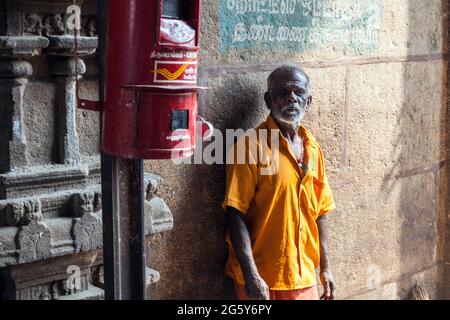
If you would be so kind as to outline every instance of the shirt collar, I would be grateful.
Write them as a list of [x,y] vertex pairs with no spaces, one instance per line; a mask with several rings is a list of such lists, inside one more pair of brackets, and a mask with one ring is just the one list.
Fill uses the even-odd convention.
[[[302,125],[301,125],[298,131],[299,135],[304,138],[304,142],[312,147],[317,148],[317,142],[313,135]],[[266,123],[266,127],[270,130],[280,130],[279,127],[271,115],[269,115],[265,123]]]

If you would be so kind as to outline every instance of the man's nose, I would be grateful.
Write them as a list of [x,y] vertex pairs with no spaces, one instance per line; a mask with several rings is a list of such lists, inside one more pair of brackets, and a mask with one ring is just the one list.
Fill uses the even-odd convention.
[[289,93],[288,97],[288,101],[289,103],[293,103],[297,101],[297,99],[294,92],[293,91]]

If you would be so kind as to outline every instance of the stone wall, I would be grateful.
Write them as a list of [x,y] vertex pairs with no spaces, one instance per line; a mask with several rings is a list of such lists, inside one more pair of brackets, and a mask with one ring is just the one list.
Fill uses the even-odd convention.
[[[447,148],[448,2],[444,0],[360,0],[356,1],[292,0],[253,1],[250,7],[245,0],[204,0],[200,84],[211,88],[200,96],[200,111],[219,130],[254,127],[265,119],[268,113],[263,101],[266,77],[279,63],[292,62],[303,66],[312,79],[314,102],[306,123],[324,149],[328,172],[338,209],[329,217],[331,259],[340,299],[407,299],[412,286],[416,283],[424,287],[432,298],[449,298],[449,248],[448,227]],[[99,203],[98,116],[89,112],[72,109],[74,64],[69,61],[71,46],[60,27],[64,11],[72,1],[0,0],[0,194],[0,297],[20,299],[55,299],[98,298],[102,296],[101,251],[98,244],[83,249],[83,234],[74,232],[81,225],[101,216]],[[146,204],[149,237],[148,265],[160,272],[161,280],[151,286],[151,299],[225,299],[234,297],[232,283],[222,274],[226,257],[224,215],[220,207],[225,185],[223,165],[176,165],[169,161],[147,161],[146,170],[162,177],[149,176],[150,197]],[[86,72],[80,84],[83,97],[95,99],[97,93],[95,55],[94,0],[82,1],[84,47],[80,53]],[[46,244],[33,251],[16,244],[27,231],[31,239],[44,230]],[[67,288],[67,267],[77,265],[81,268],[82,288],[78,291]],[[89,210],[70,206],[80,195]],[[151,273],[151,283],[159,278],[159,273]],[[68,136],[73,143],[67,144],[60,138]],[[159,189],[159,197],[155,197],[155,182]]]
[[[230,128],[251,128],[263,121],[268,113],[263,101],[266,76],[279,64],[293,62],[303,66],[313,81],[313,107],[305,122],[324,149],[327,168],[338,209],[329,217],[331,258],[340,299],[407,299],[414,283],[423,286],[432,298],[450,297],[446,283],[449,279],[445,264],[448,260],[447,173],[447,144],[448,2],[439,0],[425,1],[415,0],[331,1],[337,8],[325,7],[326,1],[272,1],[281,7],[273,8],[262,5],[245,7],[246,1],[204,0],[200,83],[211,88],[201,96],[201,112],[221,131]],[[154,286],[152,296],[156,299],[201,298],[206,299],[233,298],[232,283],[222,275],[227,252],[224,246],[224,215],[220,206],[224,193],[224,167],[220,165],[178,165],[165,161],[148,161],[145,168],[165,178],[163,193],[174,214],[174,230],[159,238],[150,258],[162,273],[162,280]],[[289,8],[280,9],[285,3],[296,4],[294,17],[290,16]]]

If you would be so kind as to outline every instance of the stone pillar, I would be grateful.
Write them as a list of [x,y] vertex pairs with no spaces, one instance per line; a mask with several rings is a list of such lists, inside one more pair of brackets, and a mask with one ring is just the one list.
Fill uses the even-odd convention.
[[33,74],[33,69],[31,64],[25,60],[26,57],[33,56],[40,53],[40,49],[48,45],[48,40],[42,37],[10,37],[0,36],[0,151],[0,173],[7,173],[15,168],[29,165],[27,154],[27,146],[24,123],[23,99],[28,79]]
[[23,97],[28,78],[32,73],[32,65],[25,61],[0,60],[0,149],[6,151],[0,154],[0,173],[4,173],[9,171],[14,168],[28,165],[26,145],[26,137],[24,128],[23,109]]
[[58,126],[57,137],[58,151],[57,162],[62,164],[71,165],[75,165],[79,164],[81,159],[80,152],[76,121],[76,110],[77,106],[76,87],[76,79],[78,74],[79,79],[86,71],[86,67],[83,61],[79,57],[89,55],[95,52],[97,45],[97,39],[90,37],[78,37],[77,42],[77,52],[75,52],[75,44],[73,35],[64,35],[60,36],[49,36],[50,44],[48,51],[55,59],[52,66],[53,74],[56,78],[58,95],[57,100],[57,120]]
[[76,74],[81,75],[85,73],[86,69],[84,62],[80,59],[68,57],[60,57],[55,63],[53,67],[53,72],[56,78],[57,84],[57,118],[58,128],[57,133],[58,155],[57,161],[62,164],[73,165],[79,164],[80,160],[79,138],[76,128],[76,110],[77,106],[76,95]]

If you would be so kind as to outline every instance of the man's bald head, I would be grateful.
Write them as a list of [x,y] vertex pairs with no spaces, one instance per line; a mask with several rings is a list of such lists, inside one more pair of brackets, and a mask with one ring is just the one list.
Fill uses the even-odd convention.
[[287,64],[279,67],[272,72],[269,76],[267,80],[268,92],[272,92],[272,90],[275,84],[288,78],[294,76],[298,76],[302,78],[306,81],[308,90],[310,86],[310,80],[308,75],[299,67],[295,65],[291,64]]
[[311,105],[312,99],[309,91],[310,83],[308,75],[300,68],[294,65],[283,65],[272,72],[268,78],[268,90],[264,96],[267,107],[271,110],[271,114],[278,125],[284,125],[295,129],[299,127],[302,120]]

